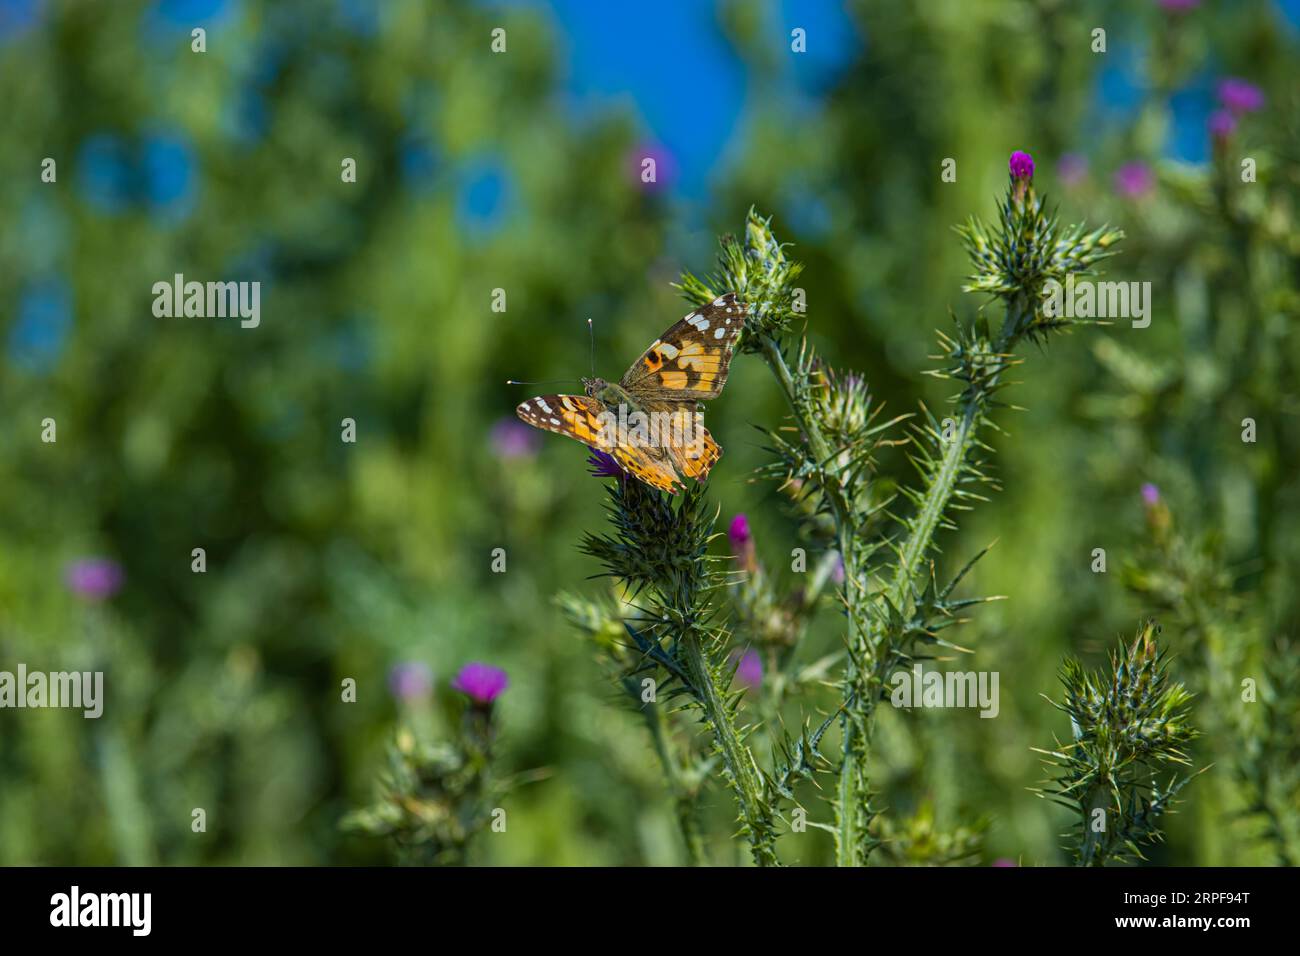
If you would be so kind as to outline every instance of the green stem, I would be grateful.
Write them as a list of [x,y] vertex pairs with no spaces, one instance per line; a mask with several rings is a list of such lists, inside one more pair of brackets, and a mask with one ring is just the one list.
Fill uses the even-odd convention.
[[1104,813],[1109,805],[1109,793],[1105,786],[1100,785],[1092,788],[1083,804],[1085,811],[1082,823],[1084,830],[1080,854],[1080,866],[1103,866],[1107,855],[1108,835],[1104,830],[1099,833],[1093,829],[1093,818],[1096,810],[1101,809]]
[[841,524],[841,551],[845,556],[845,598],[848,609],[850,651],[847,657],[842,697],[846,702],[856,693],[859,706],[852,708],[846,706],[841,721],[841,765],[836,813],[837,866],[863,866],[867,861],[865,830],[868,814],[869,782],[864,768],[871,703],[861,681],[858,663],[860,656],[868,668],[874,663],[867,653],[870,646],[858,631],[858,570],[850,561],[852,530]]
[[[992,392],[1003,370],[999,368],[983,387],[971,390],[962,398],[960,419],[957,432],[945,447],[940,465],[902,548],[889,593],[895,606],[905,611],[908,606],[911,585],[919,571],[954,493],[972,443]],[[1011,300],[998,340],[992,347],[992,355],[1001,357],[1013,351],[1023,333],[1026,322],[1033,317],[1033,308],[1022,293]]]
[[686,661],[688,675],[694,687],[696,698],[713,732],[713,738],[720,753],[739,806],[742,823],[749,839],[754,862],[760,866],[778,865],[774,847],[775,836],[772,815],[763,796],[763,789],[757,768],[748,749],[742,741],[722,692],[715,682],[698,634],[691,632],[681,638],[680,645]]
[[955,489],[982,411],[983,402],[973,399],[965,405],[955,436],[945,448],[941,462],[922,506],[911,526],[911,530],[901,550],[890,591],[890,597],[896,607],[906,610],[911,585],[921,567]]
[[[868,797],[868,780],[860,764],[865,752],[865,721],[846,707],[841,718],[842,749],[836,806],[836,853],[838,866],[860,866],[866,863],[863,819]],[[858,662],[868,660],[870,644],[862,631],[858,614],[860,573],[852,544],[857,525],[840,485],[829,485],[821,489],[830,502],[839,534],[839,547],[845,568],[845,597],[849,612],[849,649],[843,687],[844,700],[861,691]],[[761,343],[761,353],[776,377],[799,428],[818,462],[828,461],[833,450],[799,399],[798,390],[777,341],[766,336]]]

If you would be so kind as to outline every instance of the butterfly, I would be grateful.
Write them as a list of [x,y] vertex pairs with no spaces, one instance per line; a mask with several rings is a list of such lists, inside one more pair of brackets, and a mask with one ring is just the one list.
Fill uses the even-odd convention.
[[600,378],[582,379],[586,395],[542,395],[523,402],[515,409],[520,419],[537,428],[569,436],[610,454],[624,471],[654,488],[676,494],[685,476],[702,482],[723,452],[702,424],[696,402],[716,398],[724,387],[736,342],[743,329],[748,306],[729,292],[683,317],[651,344],[615,385]]

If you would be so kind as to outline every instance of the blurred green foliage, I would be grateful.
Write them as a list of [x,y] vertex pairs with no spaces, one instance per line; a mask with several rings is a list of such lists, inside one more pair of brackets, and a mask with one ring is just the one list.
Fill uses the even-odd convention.
[[[473,862],[511,864],[669,864],[684,861],[673,802],[643,720],[552,601],[559,590],[603,594],[579,540],[602,520],[601,493],[573,442],[511,447],[494,428],[523,396],[504,379],[574,377],[588,372],[585,318],[595,316],[598,372],[614,376],[684,309],[669,282],[710,265],[715,240],[758,205],[804,261],[810,338],[835,365],[863,369],[888,415],[941,405],[948,390],[921,377],[950,309],[973,311],[954,223],[992,213],[1012,148],[1034,153],[1039,190],[1059,202],[1063,221],[1117,222],[1129,236],[1106,277],[1153,283],[1153,324],[1082,332],[1028,363],[994,447],[1002,490],[941,542],[954,561],[999,540],[970,576],[972,592],[1009,595],[961,632],[979,668],[1001,672],[999,719],[963,712],[881,713],[873,781],[896,822],[893,860],[1062,863],[1070,814],[1034,797],[1044,772],[1032,748],[1069,729],[1044,700],[1067,653],[1093,667],[1140,616],[1161,616],[1173,675],[1195,692],[1193,762],[1211,764],[1149,858],[1158,863],[1237,864],[1288,860],[1269,830],[1297,834],[1290,738],[1266,735],[1238,686],[1256,679],[1273,726],[1295,727],[1295,632],[1300,450],[1296,400],[1300,167],[1297,39],[1269,2],[1212,5],[1175,18],[1154,2],[853,3],[863,49],[821,99],[784,84],[790,47],[771,4],[721,3],[717,22],[750,69],[752,114],[706,205],[639,182],[640,128],[624,108],[575,118],[556,92],[564,36],[544,8],[396,0],[360,32],[326,3],[249,1],[224,18],[197,55],[187,33],[148,28],[151,5],[51,2],[31,32],[1,40],[0,324],[6,336],[0,440],[0,669],[104,669],[107,703],[99,721],[72,711],[0,711],[0,863],[375,863],[391,859],[387,846],[339,827],[348,811],[372,803],[399,722],[445,737],[455,722],[390,694],[389,670],[403,661],[428,664],[439,700],[460,664],[485,659],[509,671],[493,756],[503,775],[538,772],[504,799],[510,825],[473,843]],[[797,543],[772,486],[744,480],[765,459],[752,427],[784,415],[779,393],[756,361],[741,357],[707,423],[726,451],[709,488],[725,513],[750,512],[757,552],[777,568]],[[1162,158],[1179,88],[1224,75],[1248,76],[1268,99],[1198,166]],[[262,324],[153,317],[151,287],[174,276],[262,281]],[[1136,48],[1141,98],[1123,118],[1101,115],[1093,94],[1108,60]],[[107,555],[125,568],[125,587],[107,602],[80,599],[64,585],[64,567],[85,555]],[[700,798],[709,858],[739,863],[728,794],[706,784]],[[1158,542],[1138,487],[1154,481],[1184,546]],[[828,862],[832,840],[815,827],[784,850],[793,862]],[[1122,164],[1141,161],[1157,173],[1149,193],[1125,196],[1111,179]],[[64,302],[72,319],[57,347],[23,325]],[[839,623],[828,613],[816,625],[822,650],[835,648]],[[902,451],[880,460],[885,479],[909,475]],[[1088,171],[1059,177],[1059,159],[1084,153]],[[508,54],[490,52],[491,28],[508,27]],[[1111,52],[1092,53],[1090,30],[1106,26]],[[486,213],[465,195],[506,192]],[[1259,181],[1241,183],[1239,162],[1254,158]],[[1096,547],[1110,556],[1106,575],[1089,570]],[[340,441],[342,419],[356,419],[357,443]],[[40,181],[43,158],[57,160],[57,182]],[[492,572],[492,549],[506,549],[507,572]],[[43,419],[57,421],[57,443],[41,441]],[[341,180],[344,157],[357,160],[357,182]],[[206,548],[207,573],[190,570],[196,547]],[[940,179],[945,157],[957,159],[956,182]],[[1240,440],[1245,417],[1257,422],[1257,442]],[[206,810],[206,833],[191,830],[193,809]]]

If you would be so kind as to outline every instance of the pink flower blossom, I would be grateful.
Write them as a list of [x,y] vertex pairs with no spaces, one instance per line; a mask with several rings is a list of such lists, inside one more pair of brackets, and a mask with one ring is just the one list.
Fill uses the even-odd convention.
[[1035,164],[1031,155],[1026,152],[1018,150],[1012,153],[1009,160],[1009,170],[1012,177],[1018,180],[1027,180],[1032,179],[1035,169]]
[[406,662],[394,666],[389,672],[389,688],[394,697],[400,701],[409,702],[423,699],[431,693],[433,678],[432,672],[426,664],[419,662]]
[[70,590],[79,597],[89,601],[102,601],[111,597],[119,591],[124,581],[125,575],[120,565],[111,560],[103,558],[85,558],[73,562],[65,569],[65,581]]
[[480,662],[472,662],[464,666],[450,684],[453,689],[466,694],[471,700],[480,705],[490,705],[509,685],[508,675],[502,670]]
[[1221,104],[1234,115],[1240,115],[1261,110],[1265,103],[1265,96],[1261,89],[1245,80],[1231,77],[1222,80],[1218,87],[1218,97]]
[[1215,110],[1209,119],[1208,126],[1212,138],[1219,142],[1229,139],[1235,131],[1237,124],[1237,119],[1233,113],[1225,109]]
[[492,447],[498,457],[505,460],[511,460],[531,457],[536,454],[540,443],[540,433],[517,419],[512,417],[499,419],[491,428],[490,437]]
[[1115,181],[1116,189],[1124,196],[1131,199],[1137,199],[1149,194],[1155,187],[1155,177],[1150,167],[1143,162],[1135,161],[1124,165],[1115,173]]
[[757,570],[757,561],[755,547],[747,517],[744,513],[738,513],[732,520],[728,529],[728,539],[739,566],[743,569],[752,572]]
[[736,668],[734,681],[739,685],[747,689],[755,689],[761,686],[763,678],[763,667],[761,658],[758,652],[751,647],[742,652],[738,650],[733,653],[731,659]]
[[1062,156],[1058,162],[1057,171],[1058,177],[1064,186],[1071,187],[1078,185],[1087,177],[1089,165],[1086,157],[1077,153],[1069,153]]

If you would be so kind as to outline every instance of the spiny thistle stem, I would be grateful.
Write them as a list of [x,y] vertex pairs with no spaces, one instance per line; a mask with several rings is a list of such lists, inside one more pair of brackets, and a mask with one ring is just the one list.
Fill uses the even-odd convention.
[[[1002,365],[988,377],[988,387],[968,392],[962,399],[961,413],[956,432],[945,446],[942,459],[901,551],[890,593],[895,606],[903,607],[908,599],[912,583],[924,567],[924,556],[930,549],[955,490],[993,389],[997,384],[1006,363],[995,358]],[[1004,356],[1013,351],[1025,326],[1026,310],[1032,318],[1032,306],[1027,303],[1024,295],[1018,295],[1009,304],[1007,317],[992,352],[996,356]]]
[[765,792],[764,782],[737,723],[735,698],[727,697],[732,670],[726,656],[726,630],[709,623],[715,612],[710,596],[722,578],[710,569],[709,547],[717,514],[705,508],[703,485],[692,485],[675,500],[623,475],[608,486],[614,535],[587,534],[582,549],[603,562],[609,575],[621,581],[636,602],[639,617],[627,627],[640,649],[639,670],[654,671],[663,666],[670,673],[665,688],[676,681],[698,708],[723,764],[724,775],[736,799],[741,830],[749,841],[757,865],[775,865],[775,808]]
[[762,336],[759,345],[761,354],[776,377],[801,431],[807,439],[815,456],[822,460],[828,459],[831,455],[831,449],[816,423],[809,414],[800,399],[798,390],[777,340],[770,336]]
[[[851,539],[855,532],[846,522],[839,529],[845,564],[844,598],[848,609],[848,654],[842,688],[842,697],[845,703],[841,724],[841,765],[836,810],[836,840],[837,866],[860,866],[866,864],[870,846],[867,830],[871,816],[868,787],[864,767],[869,753],[870,717],[874,710],[874,700],[868,688],[863,687],[857,661],[871,661],[872,651],[861,627],[861,618],[856,610],[863,603],[859,592],[863,570],[848,555],[858,554]],[[857,707],[847,706],[854,701],[858,703]]]
[[708,660],[698,635],[689,633],[680,641],[681,649],[694,690],[696,699],[712,732],[717,749],[721,756],[737,800],[743,827],[749,838],[754,861],[761,866],[778,865],[774,847],[774,822],[751,751],[743,742],[735,723],[732,708],[726,703],[723,690],[717,683],[715,673]]
[[[860,853],[869,817],[866,805],[857,798],[864,788],[858,769],[866,754],[865,725],[846,707],[841,716],[841,766],[838,784],[836,834],[837,866],[861,866],[867,861]],[[777,341],[772,336],[764,336],[760,343],[760,353],[778,381],[800,430],[817,460],[825,461],[831,458],[832,450],[816,422],[800,399],[800,394]],[[824,489],[831,504],[838,532],[840,554],[844,564],[846,606],[851,609],[859,606],[858,592],[862,570],[858,565],[852,539],[856,532],[850,509],[838,485],[828,483]],[[850,653],[847,658],[844,685],[845,700],[859,688],[857,660],[865,656],[866,650],[858,616],[850,611],[848,617]]]
[[1104,832],[1087,825],[1087,821],[1097,818],[1098,813],[1104,816],[1111,803],[1108,787],[1099,784],[1093,787],[1080,802],[1085,822],[1081,847],[1079,851],[1079,859],[1082,866],[1102,865],[1105,858],[1105,847]]
[[976,402],[972,401],[966,405],[957,426],[957,430],[947,446],[932,482],[901,550],[892,583],[890,595],[896,606],[903,607],[908,599],[911,583],[923,569],[923,557],[930,549],[954,490],[975,431],[980,410]]

